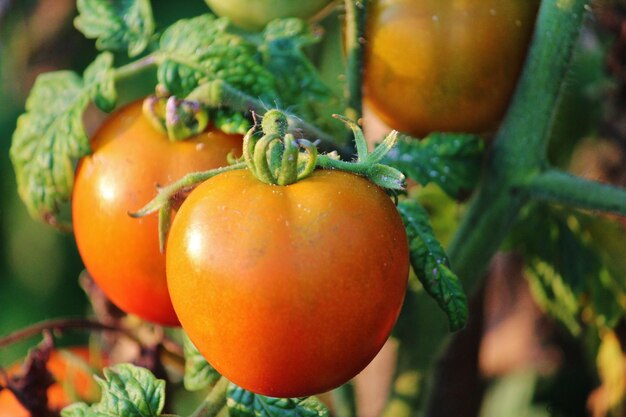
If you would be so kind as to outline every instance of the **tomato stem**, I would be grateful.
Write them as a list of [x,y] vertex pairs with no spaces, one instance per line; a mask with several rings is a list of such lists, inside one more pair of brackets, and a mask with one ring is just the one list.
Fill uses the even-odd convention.
[[173,200],[180,193],[188,190],[193,186],[210,178],[221,173],[246,168],[246,162],[239,162],[232,165],[211,170],[191,173],[174,182],[163,188],[159,188],[157,196],[137,212],[128,213],[130,217],[139,218],[158,211],[159,219],[159,242],[161,252],[164,252],[165,248],[166,237],[169,230]]
[[554,169],[550,169],[534,177],[527,187],[531,197],[541,201],[554,202],[577,208],[605,211],[626,216],[626,189],[616,187],[606,184],[601,184]]
[[469,288],[473,288],[483,275],[490,260],[501,244],[517,219],[519,211],[531,200],[527,184],[532,184],[535,177],[548,169],[546,153],[546,145],[550,138],[550,131],[566,74],[585,14],[586,0],[545,1],[541,4],[534,37],[523,73],[511,106],[495,140],[483,180],[477,191],[450,247],[449,253],[453,267]]
[[[233,110],[244,113],[249,112],[253,112],[260,115],[264,115],[268,110],[268,106],[260,100],[246,94],[221,79],[202,84],[189,94],[186,99],[197,101],[209,107],[215,108],[225,106]],[[329,150],[336,150],[340,153],[345,156],[349,154],[348,150],[337,148],[336,141],[332,136],[300,118],[296,115],[285,113],[288,123],[290,131],[298,133],[298,136],[313,138],[320,141],[319,148],[324,151]]]
[[362,115],[362,96],[364,49],[367,10],[368,0],[345,0],[346,20],[346,45],[347,55],[346,78],[346,90],[345,92],[348,106],[345,112],[348,118],[354,120],[359,120]]
[[139,343],[139,341],[126,329],[116,326],[101,323],[97,321],[85,319],[69,319],[59,319],[47,320],[16,331],[0,339],[0,348],[2,348],[21,341],[41,334],[46,331],[50,331],[59,332],[71,329],[88,330],[111,331],[120,332],[129,338]]
[[227,390],[230,383],[223,375],[217,382],[204,401],[189,417],[216,417],[226,405],[227,395]]
[[[507,115],[497,134],[485,168],[483,179],[476,192],[449,248],[449,254],[453,268],[470,292],[476,289],[493,256],[501,246],[516,222],[521,211],[531,200],[534,195],[542,199],[576,204],[581,206],[599,208],[616,207],[610,200],[623,202],[623,194],[617,193],[594,200],[593,205],[588,198],[578,198],[568,201],[564,196],[565,191],[555,191],[561,186],[567,186],[571,191],[575,183],[561,174],[554,174],[547,162],[546,149],[568,68],[583,21],[588,0],[570,0],[566,1],[542,1],[536,25],[534,37],[523,73]],[[584,181],[585,192],[598,196],[603,193],[599,184],[592,185]],[[436,372],[442,377],[451,364],[442,363]],[[433,402],[428,409],[436,409],[435,394],[429,397]],[[433,389],[451,389],[434,385]],[[422,354],[431,355],[434,349]],[[426,392],[432,388],[425,385]]]
[[114,77],[117,82],[133,77],[138,73],[150,68],[155,67],[160,63],[161,57],[161,53],[155,52],[144,57],[138,60],[125,65],[115,69]]

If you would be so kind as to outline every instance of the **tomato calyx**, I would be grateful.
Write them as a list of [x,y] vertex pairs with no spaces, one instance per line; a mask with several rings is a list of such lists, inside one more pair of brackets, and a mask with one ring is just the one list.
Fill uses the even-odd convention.
[[383,159],[395,145],[398,139],[398,132],[394,130],[390,132],[380,144],[371,152],[368,151],[367,143],[361,128],[353,121],[341,115],[334,114],[333,117],[344,122],[353,132],[357,153],[357,160],[350,162],[342,161],[336,154],[332,153],[319,155],[317,159],[317,166],[326,169],[337,169],[363,176],[380,187],[394,193],[405,189],[405,176],[398,170],[381,162]]
[[199,102],[195,101],[179,99],[173,95],[169,95],[167,91],[160,86],[157,86],[157,93],[146,98],[143,103],[143,114],[150,122],[153,127],[164,134],[166,134],[171,141],[176,141],[185,139],[203,132],[208,127],[209,119],[208,112]]
[[248,131],[244,138],[243,153],[247,168],[254,174],[256,178],[265,183],[284,186],[291,184],[309,176],[315,170],[318,153],[316,147],[311,141],[304,139],[297,139],[291,134],[287,132],[288,120],[285,114],[277,110],[270,110],[264,116],[261,127],[263,134],[260,138],[254,137],[258,130],[256,125]]
[[[293,135],[287,132],[288,122],[287,116],[279,110],[270,110],[264,116],[261,127],[264,134],[260,139],[255,138],[256,126],[249,130],[244,139],[244,146],[243,153],[248,169],[261,181],[269,184],[282,185],[288,185],[307,177],[317,168],[334,169],[345,171],[365,177],[376,185],[393,192],[404,190],[405,186],[405,176],[398,170],[382,163],[383,158],[396,145],[398,132],[393,130],[370,154],[363,132],[357,124],[344,116],[333,115],[333,117],[342,121],[353,131],[357,154],[357,160],[349,162],[340,160],[336,152],[324,154],[318,154],[315,144],[305,139],[295,139]],[[301,147],[305,152],[300,152]]]

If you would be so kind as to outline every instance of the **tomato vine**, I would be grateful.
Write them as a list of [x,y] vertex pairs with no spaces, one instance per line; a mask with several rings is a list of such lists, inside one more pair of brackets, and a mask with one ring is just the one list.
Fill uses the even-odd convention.
[[[189,145],[192,136],[212,135],[213,129],[244,135],[241,153],[235,152],[215,168],[197,167],[158,179],[148,178],[151,200],[143,193],[138,204],[121,206],[123,235],[107,248],[102,244],[112,228],[106,223],[94,237],[92,248],[105,266],[116,261],[124,268],[100,282],[106,293],[109,283],[132,284],[114,302],[127,311],[157,322],[182,325],[196,345],[184,338],[185,372],[183,379],[186,390],[208,390],[206,398],[190,416],[300,415],[325,416],[329,412],[317,397],[299,398],[341,385],[361,370],[387,339],[404,299],[404,305],[395,332],[399,345],[392,391],[383,416],[413,416],[418,408],[436,416],[437,403],[448,363],[434,360],[444,346],[453,346],[468,335],[430,327],[435,303],[447,316],[449,330],[460,331],[471,321],[466,293],[476,292],[494,255],[541,203],[626,215],[626,191],[574,176],[550,165],[546,153],[569,65],[589,1],[585,0],[542,1],[529,54],[510,108],[491,143],[474,134],[435,132],[419,141],[403,132],[392,131],[370,152],[362,130],[364,81],[367,89],[367,17],[373,2],[345,0],[345,88],[343,97],[334,97],[318,71],[308,49],[323,37],[312,23],[291,17],[260,22],[233,20],[248,31],[210,13],[178,21],[159,32],[149,1],[78,0],[75,26],[102,51],[82,74],[64,70],[39,76],[14,133],[11,151],[19,192],[30,214],[55,226],[64,224],[60,214],[73,192],[81,192],[83,166],[101,157],[98,136],[88,139],[82,120],[89,103],[108,113],[120,106],[119,83],[149,72],[159,82],[144,102],[141,122],[151,121],[151,134]],[[165,408],[165,381],[139,366],[117,365],[104,371],[101,401],[94,404],[76,403],[62,412],[63,417],[81,417],[105,414],[160,416]],[[416,189],[406,190],[407,178],[410,184],[434,185],[452,200],[470,199],[446,254]],[[158,211],[158,250],[147,258],[151,266],[167,251],[167,291],[163,275],[148,274],[142,288],[121,251],[131,245],[131,226],[155,221]],[[126,327],[71,320],[44,324],[0,341],[0,346],[48,327],[85,327],[131,334]],[[83,230],[96,229],[94,204],[80,202],[75,193],[74,216],[80,252]],[[557,231],[583,255],[587,249],[567,223],[585,223],[565,210],[547,213],[557,219]],[[527,243],[529,270],[539,288],[543,272],[566,275],[543,254],[535,259]],[[339,415],[355,413],[353,389],[346,384],[334,392]],[[303,214],[279,199],[286,196],[320,215],[299,229]],[[165,321],[160,315],[167,308],[145,288],[160,290],[176,304]],[[561,318],[571,330],[580,331],[577,306]],[[609,331],[622,315],[610,311],[598,327]],[[339,101],[346,116],[331,115],[326,108]],[[148,176],[145,169],[127,174],[126,183]],[[116,68],[119,53],[126,53],[132,61]],[[156,171],[166,172],[165,161],[155,157]],[[605,270],[602,278],[614,285],[614,271]],[[347,130],[354,140],[349,147],[341,144]],[[154,359],[160,355],[161,341],[152,346]],[[310,222],[326,227],[323,234],[310,227]],[[414,273],[405,292],[409,263]],[[84,254],[87,269],[97,270]],[[138,194],[140,185],[132,184],[131,191]],[[262,394],[295,397],[276,399]],[[584,271],[601,271],[595,264]],[[373,227],[363,221],[369,213]],[[141,310],[129,305],[139,300]],[[299,195],[310,184],[317,186]]]

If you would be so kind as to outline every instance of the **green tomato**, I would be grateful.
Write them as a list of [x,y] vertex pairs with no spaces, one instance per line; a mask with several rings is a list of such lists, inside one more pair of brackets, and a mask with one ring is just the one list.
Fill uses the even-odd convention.
[[275,19],[289,17],[295,17],[307,19],[319,13],[322,9],[334,0],[204,0],[216,15],[229,18],[235,24],[245,29],[254,30],[262,29],[266,24]]

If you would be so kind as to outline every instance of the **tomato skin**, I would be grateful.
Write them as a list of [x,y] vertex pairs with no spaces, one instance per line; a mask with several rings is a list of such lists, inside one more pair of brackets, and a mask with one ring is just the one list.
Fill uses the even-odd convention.
[[190,172],[211,169],[226,165],[227,154],[232,151],[238,156],[241,152],[242,137],[238,135],[226,135],[220,131],[210,130],[188,140],[173,142],[152,127],[142,113],[141,102],[135,102],[112,115],[91,140],[93,154],[82,159],[77,169],[72,201],[73,224],[77,245],[86,268],[108,297],[123,310],[153,322],[166,325],[178,325],[178,320],[172,307],[166,285],[165,256],[160,253],[158,239],[158,218],[155,213],[137,220],[127,214],[141,208],[156,195],[156,186],[169,184]]
[[[97,384],[90,373],[80,363],[76,363],[68,359],[67,352],[88,364],[94,359],[90,354],[89,349],[83,346],[66,349],[56,350],[52,352],[47,364],[48,369],[53,376],[56,382],[47,389],[49,409],[60,410],[71,403],[77,397],[86,401],[95,401],[99,390]],[[0,395],[0,417],[31,417],[29,413],[9,390],[1,390]],[[11,376],[21,372],[21,362],[8,368],[7,374]]]
[[334,0],[219,0],[205,0],[213,12],[222,17],[227,17],[235,24],[245,29],[256,30],[261,29],[271,21],[278,18],[293,17],[304,19],[311,18]]
[[250,391],[274,397],[299,397],[323,392],[347,382],[370,362],[386,341],[398,316],[406,289],[409,266],[407,236],[394,204],[381,189],[360,177],[340,171],[316,171],[308,178],[285,187],[263,184],[246,171],[234,171],[213,177],[194,190],[180,208],[168,238],[167,265],[168,284],[174,305],[184,329],[199,350],[215,368],[231,381]]
[[420,137],[434,131],[452,131],[482,133],[494,129],[504,114],[512,95],[525,58],[535,21],[539,0],[373,0],[369,9],[365,64],[364,91],[366,102],[383,121],[393,128]]

